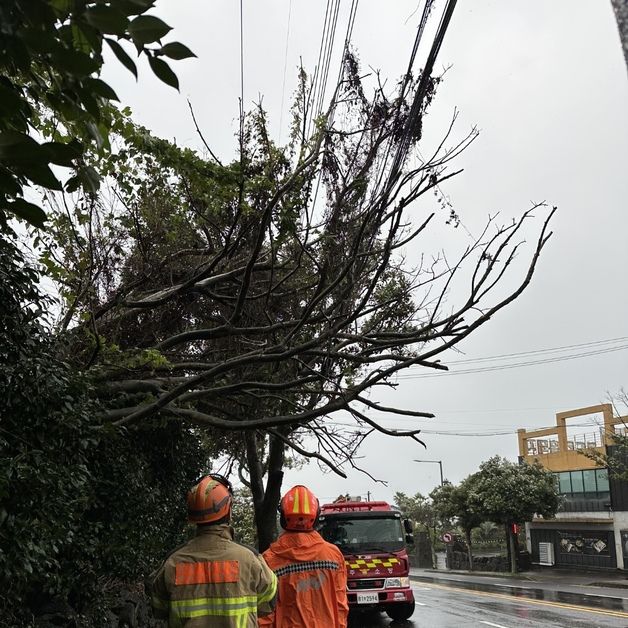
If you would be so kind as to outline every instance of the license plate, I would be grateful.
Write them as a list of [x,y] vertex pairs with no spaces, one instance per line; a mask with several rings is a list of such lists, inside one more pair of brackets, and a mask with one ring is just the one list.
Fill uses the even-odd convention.
[[379,602],[379,597],[377,593],[357,593],[357,604],[370,604]]

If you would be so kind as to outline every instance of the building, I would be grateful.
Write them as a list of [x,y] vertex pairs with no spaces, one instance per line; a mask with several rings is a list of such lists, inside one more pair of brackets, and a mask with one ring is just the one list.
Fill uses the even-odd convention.
[[[628,482],[609,479],[606,469],[583,453],[587,452],[609,453],[613,447],[612,433],[625,433],[627,417],[614,417],[611,404],[596,405],[556,414],[556,426],[538,430],[518,430],[520,461],[537,462],[556,474],[560,492],[563,497],[561,508],[554,519],[536,518],[526,525],[527,542],[533,564],[612,569],[617,568],[628,570]],[[582,422],[592,415],[603,416],[601,424]]]

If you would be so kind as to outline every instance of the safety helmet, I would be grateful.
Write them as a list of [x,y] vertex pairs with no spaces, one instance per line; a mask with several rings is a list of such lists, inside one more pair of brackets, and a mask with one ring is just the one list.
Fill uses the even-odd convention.
[[215,523],[226,518],[230,515],[233,491],[229,480],[218,474],[211,474],[204,477],[189,491],[187,497],[188,517],[189,523],[200,524]]
[[297,485],[290,489],[282,498],[279,509],[281,527],[287,530],[312,530],[316,524],[320,511],[319,501],[313,493],[306,487],[301,485]]

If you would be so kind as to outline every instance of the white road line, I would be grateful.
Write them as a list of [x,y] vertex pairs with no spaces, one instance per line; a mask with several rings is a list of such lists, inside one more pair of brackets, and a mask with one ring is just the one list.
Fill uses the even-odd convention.
[[498,624],[487,621],[480,621],[480,623],[496,628],[508,628],[508,627]]
[[415,591],[428,591],[433,590],[429,587],[413,587],[411,588]]
[[415,601],[415,604],[419,606],[426,606],[427,604]]

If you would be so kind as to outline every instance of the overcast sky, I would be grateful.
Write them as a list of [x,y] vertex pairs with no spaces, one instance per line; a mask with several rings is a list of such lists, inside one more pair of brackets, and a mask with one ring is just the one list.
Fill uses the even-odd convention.
[[[456,129],[460,138],[475,124],[482,134],[455,165],[465,171],[443,187],[465,225],[455,231],[445,226],[442,215],[434,233],[443,248],[462,246],[482,228],[489,214],[500,212],[504,220],[522,213],[534,201],[545,201],[560,208],[553,223],[554,234],[530,289],[463,345],[464,358],[470,359],[628,337],[627,234],[628,79],[610,2],[603,0],[475,0],[459,2],[436,67],[450,67],[425,120],[425,145],[439,140],[456,107],[460,112]],[[372,399],[436,413],[435,421],[388,417],[386,426],[425,426],[426,450],[412,441],[376,435],[362,447],[362,466],[389,486],[378,485],[361,473],[350,472],[347,482],[313,465],[287,473],[286,484],[307,483],[324,499],[335,497],[339,492],[389,498],[396,490],[427,493],[439,483],[438,465],[412,463],[417,458],[442,461],[446,478],[456,482],[477,469],[479,463],[495,454],[517,459],[516,428],[553,425],[555,412],[597,404],[627,384],[628,349],[566,361],[481,373],[420,377],[421,369],[399,380],[399,387]],[[155,12],[174,27],[173,37],[191,46],[199,59],[175,63],[181,86],[180,94],[158,82],[144,66],[138,83],[115,62],[109,63],[107,77],[136,119],[155,133],[191,147],[200,147],[185,100],[192,100],[200,125],[214,151],[224,158],[233,157],[240,85],[239,3],[234,0],[159,1]],[[246,107],[262,96],[276,139],[285,128],[299,58],[311,72],[316,62],[326,3],[321,0],[244,0],[244,89]],[[360,0],[352,41],[364,65],[379,69],[392,82],[404,72],[420,15],[416,1]],[[343,0],[337,45],[340,49],[349,2]],[[451,433],[485,433],[500,432],[497,436],[456,436]],[[592,348],[628,346],[627,341]],[[434,29],[440,13],[438,7],[431,20]],[[522,358],[511,358],[498,364],[510,364]],[[554,355],[583,352],[580,348]]]

